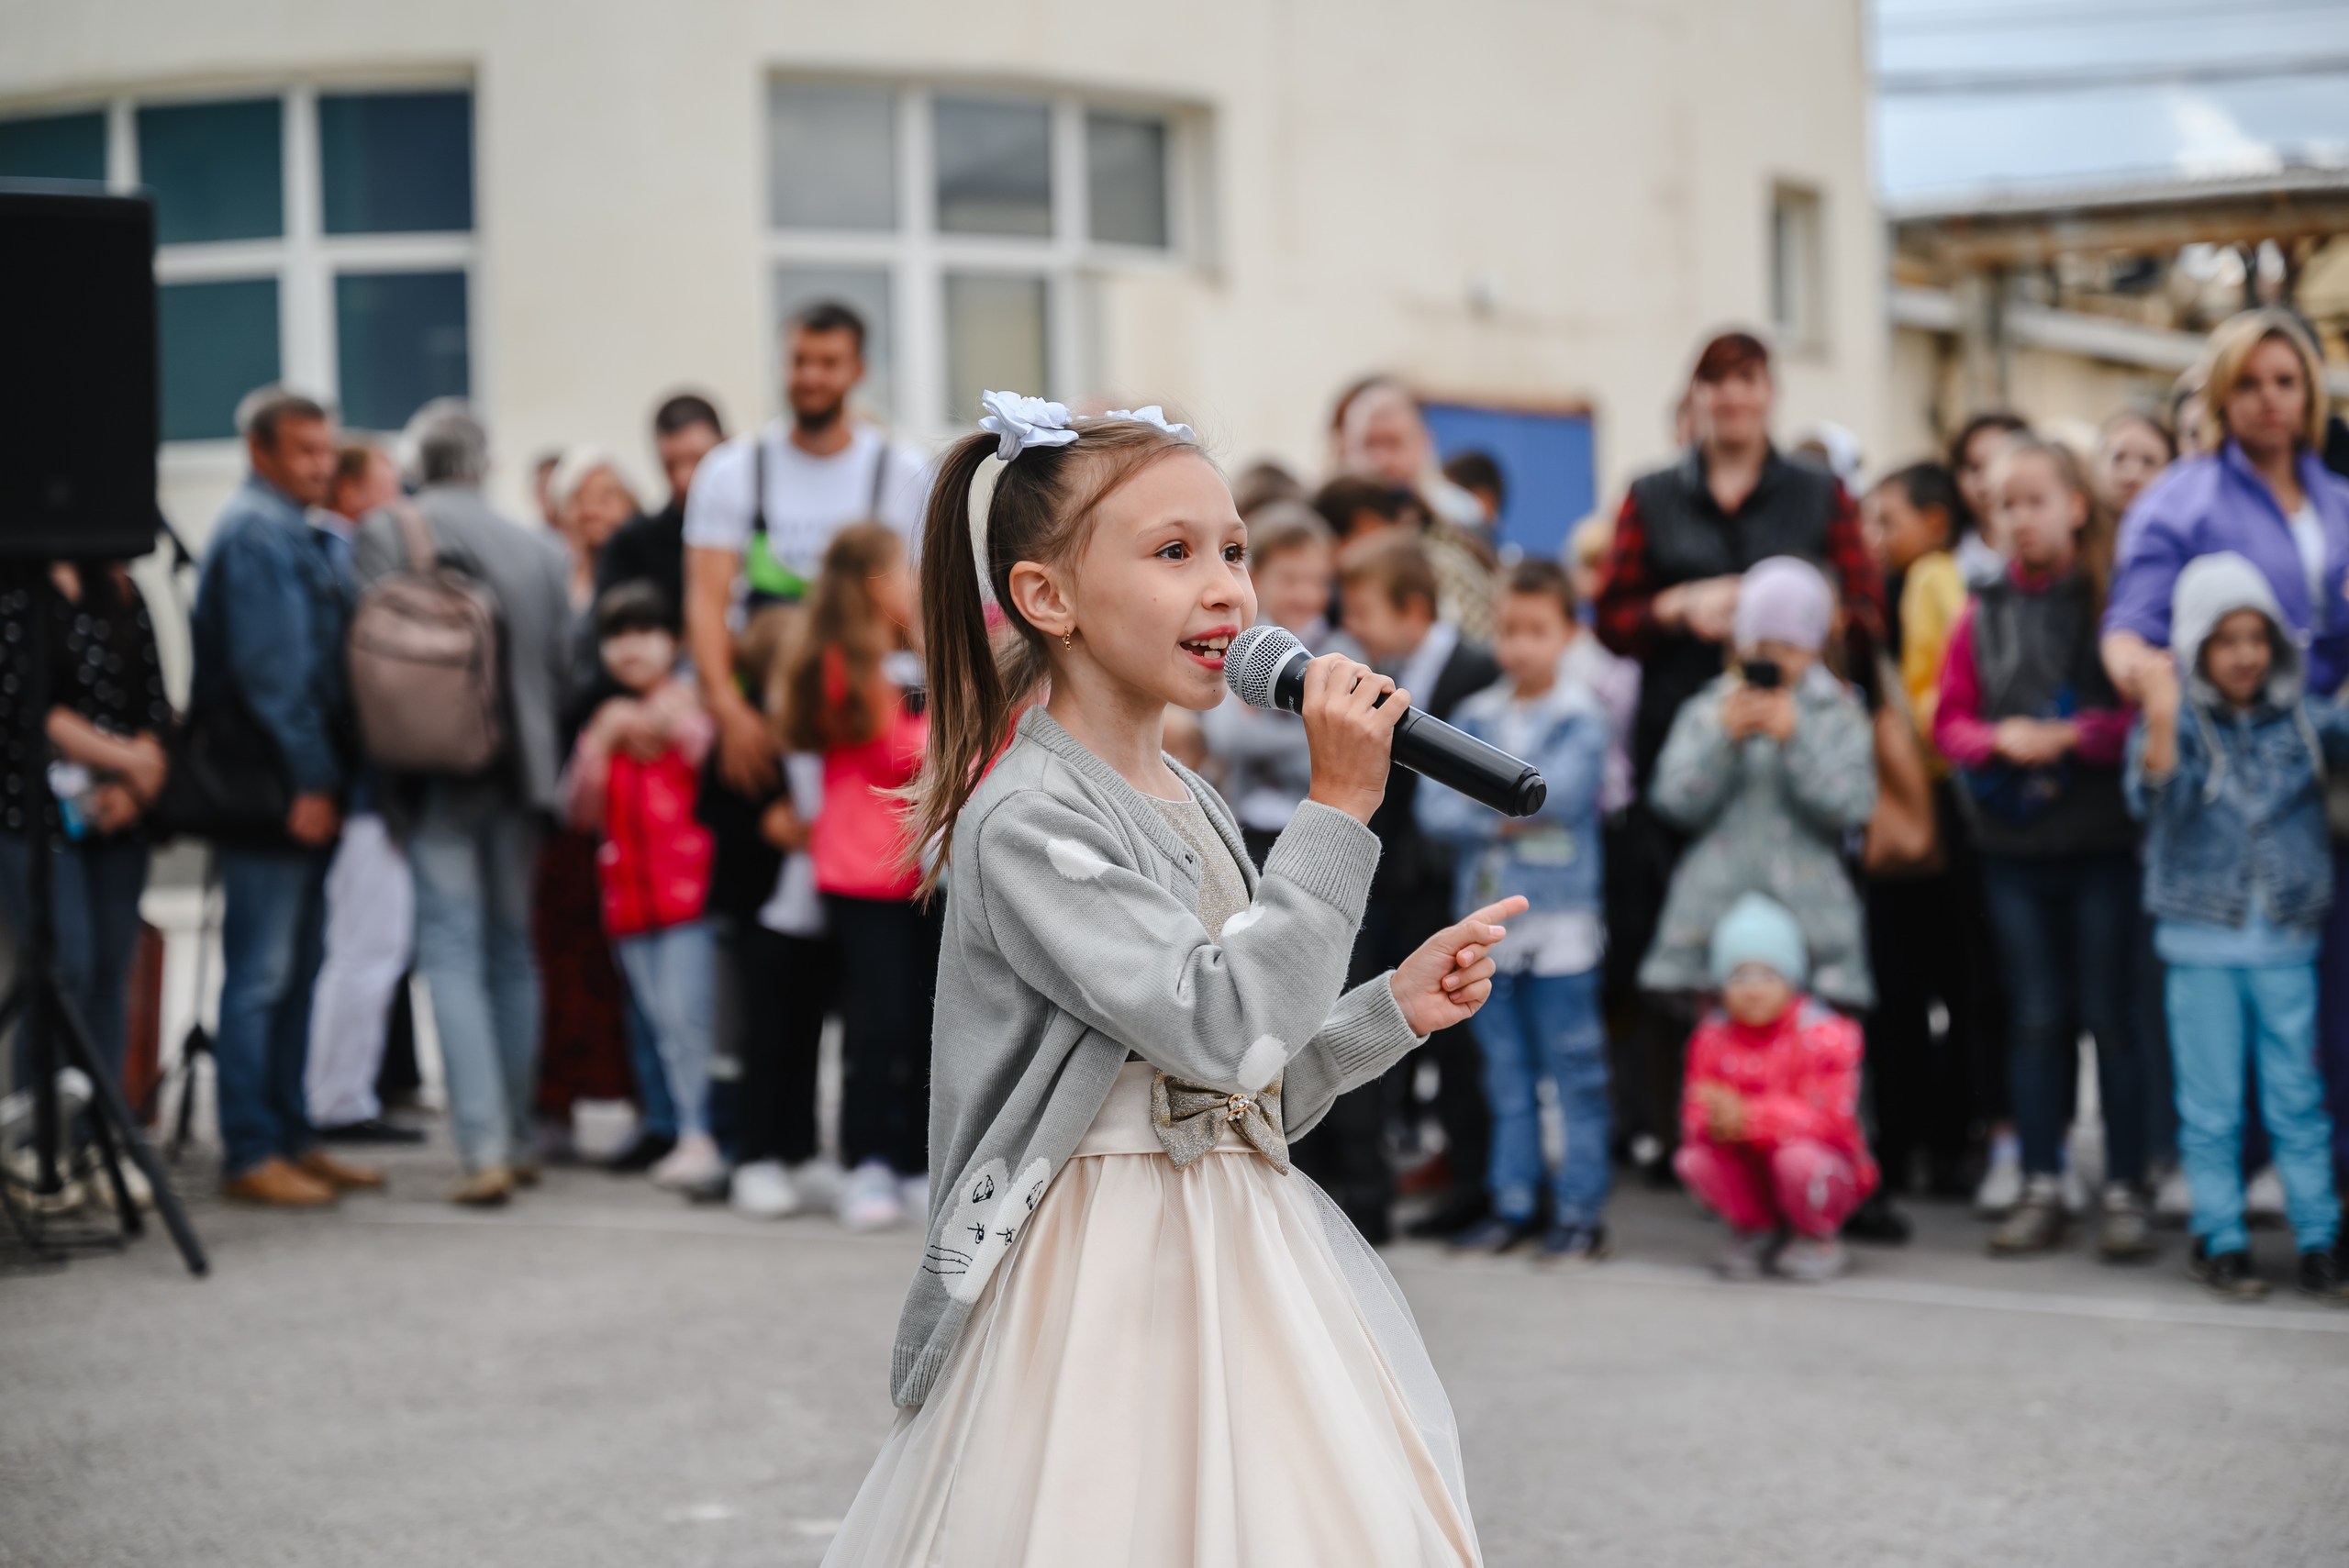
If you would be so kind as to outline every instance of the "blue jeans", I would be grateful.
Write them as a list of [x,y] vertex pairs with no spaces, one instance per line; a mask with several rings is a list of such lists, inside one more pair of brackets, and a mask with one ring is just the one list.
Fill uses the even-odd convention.
[[[139,930],[139,901],[148,876],[149,848],[141,839],[98,844],[72,845],[52,856],[51,906],[55,967],[64,991],[87,1032],[94,1053],[119,1086],[125,1050],[128,988]],[[0,906],[21,948],[30,914],[28,894],[29,842],[22,834],[0,834]],[[29,1083],[29,1041],[19,1029],[13,1082]],[[57,1060],[65,1063],[61,1040]]]
[[674,1139],[679,1131],[679,1118],[662,1057],[658,1031],[644,1000],[624,974],[623,1029],[630,1071],[638,1094],[640,1134]]
[[218,1117],[226,1174],[239,1176],[273,1157],[297,1158],[315,1141],[306,1118],[305,1081],[313,987],[322,962],[330,850],[252,851],[224,850],[218,852],[224,906],[222,936],[224,972],[215,1040]]
[[709,1129],[707,1103],[710,1064],[715,1040],[717,958],[713,929],[706,921],[698,920],[618,939],[615,945],[634,1004],[640,1004],[651,1021],[668,1086],[676,1132],[682,1136],[705,1135]]
[[1560,1100],[1565,1132],[1564,1158],[1551,1180],[1557,1224],[1590,1227],[1599,1224],[1611,1184],[1609,1160],[1609,1100],[1606,1044],[1598,1010],[1600,971],[1551,977],[1502,972],[1493,978],[1491,995],[1471,1024],[1482,1055],[1484,1083],[1493,1126],[1488,1177],[1496,1213],[1503,1219],[1521,1223],[1533,1216],[1544,1173],[1536,1085],[1544,1075],[1553,1081]]
[[2241,1155],[2244,1126],[2246,1060],[2254,1062],[2261,1118],[2267,1128],[2295,1240],[2302,1251],[2330,1248],[2337,1236],[2340,1216],[2331,1162],[2332,1128],[2316,1064],[2318,977],[2314,964],[2252,968],[2172,965],[2165,987],[2179,1118],[2179,1150],[2192,1197],[2191,1229],[2212,1255],[2247,1247]]
[[416,962],[430,991],[461,1160],[469,1172],[512,1165],[529,1155],[540,1021],[540,992],[529,918],[533,871],[541,828],[536,813],[440,785],[428,793],[407,843],[417,900]]
[[2107,1181],[2136,1184],[2144,1176],[2147,1129],[2139,1040],[2131,1026],[2130,990],[2138,924],[2139,868],[2132,854],[2036,858],[1983,856],[1984,893],[2002,962],[2009,1011],[2009,1088],[2026,1173],[2054,1175],[2059,1169],[2081,1029],[2094,1037],[2104,1128]]

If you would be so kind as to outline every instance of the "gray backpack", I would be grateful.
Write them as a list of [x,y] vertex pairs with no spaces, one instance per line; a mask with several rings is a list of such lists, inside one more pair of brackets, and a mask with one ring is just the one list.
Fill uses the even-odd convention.
[[395,773],[464,776],[481,773],[499,759],[506,743],[498,604],[485,584],[440,559],[428,522],[415,507],[403,503],[392,507],[405,548],[406,564],[363,590],[352,613],[347,642],[347,672],[363,751],[371,762]]

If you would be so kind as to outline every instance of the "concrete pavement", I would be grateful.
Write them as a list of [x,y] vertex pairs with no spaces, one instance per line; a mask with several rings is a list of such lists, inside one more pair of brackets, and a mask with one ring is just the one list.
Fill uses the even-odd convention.
[[[593,1171],[562,1170],[505,1213],[462,1214],[437,1201],[452,1162],[441,1147],[396,1154],[392,1193],[308,1216],[194,1206],[217,1272],[192,1282],[161,1237],[60,1272],[0,1274],[0,1565],[31,1568],[356,1568],[455,1564],[518,1568],[783,1568],[815,1563],[888,1424],[884,1373],[896,1309],[920,1246],[913,1232],[851,1238],[822,1218],[755,1225]],[[1572,1278],[1405,1245],[1389,1251],[1460,1414],[1475,1512],[1494,1568],[1559,1564],[2343,1564],[2349,1554],[2349,1315],[2283,1296],[2252,1308],[2210,1301],[2182,1279],[2178,1237],[2148,1270],[2104,1270],[2078,1253],[2007,1264],[1981,1256],[1979,1226],[1958,1210],[1920,1207],[1912,1247],[1862,1254],[1855,1276],[1826,1288],[1719,1285],[1701,1270],[1714,1233],[1678,1196],[1630,1191],[1617,1204],[1618,1258]],[[2273,1232],[2259,1240],[2271,1276],[2282,1281],[2289,1247]]]

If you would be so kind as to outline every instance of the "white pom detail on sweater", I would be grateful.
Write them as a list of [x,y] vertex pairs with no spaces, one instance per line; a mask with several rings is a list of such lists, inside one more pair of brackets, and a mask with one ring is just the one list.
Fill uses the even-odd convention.
[[1045,850],[1053,868],[1066,879],[1078,882],[1097,881],[1108,868],[1108,862],[1094,851],[1071,840],[1054,838],[1048,840]]
[[1285,1042],[1267,1033],[1259,1037],[1249,1048],[1236,1069],[1236,1077],[1243,1093],[1252,1095],[1259,1092],[1283,1073],[1289,1056]]

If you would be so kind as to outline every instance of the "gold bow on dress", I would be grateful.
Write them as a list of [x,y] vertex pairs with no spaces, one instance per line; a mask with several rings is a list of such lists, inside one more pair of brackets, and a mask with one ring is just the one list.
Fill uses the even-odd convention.
[[1281,1117],[1281,1085],[1279,1078],[1253,1095],[1228,1093],[1174,1080],[1162,1071],[1154,1075],[1152,1093],[1152,1126],[1158,1140],[1176,1169],[1184,1168],[1214,1148],[1225,1125],[1235,1127],[1241,1137],[1280,1173],[1288,1173],[1290,1163]]

